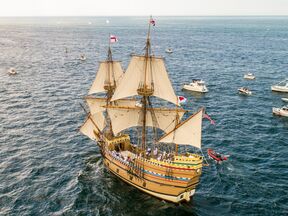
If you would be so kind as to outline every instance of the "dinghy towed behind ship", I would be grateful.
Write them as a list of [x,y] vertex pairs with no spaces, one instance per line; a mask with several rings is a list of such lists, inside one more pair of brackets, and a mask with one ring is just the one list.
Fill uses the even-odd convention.
[[[82,133],[98,143],[104,162],[108,170],[127,183],[145,192],[158,198],[176,203],[183,201],[189,201],[191,196],[195,193],[195,188],[199,182],[202,171],[203,156],[195,153],[186,152],[182,153],[178,150],[178,145],[190,145],[190,148],[201,149],[201,136],[203,112],[203,107],[182,122],[179,121],[187,111],[178,107],[178,99],[174,92],[166,70],[163,58],[151,55],[150,32],[151,20],[150,18],[145,51],[145,55],[133,55],[125,73],[123,73],[120,63],[112,60],[112,53],[109,45],[107,61],[101,62],[95,79],[88,94],[106,93],[105,97],[86,96],[86,101],[90,110],[84,123],[80,129]],[[153,95],[155,99],[163,99],[173,104],[173,108],[154,107],[151,99]],[[129,128],[133,132],[132,126],[137,129],[138,135],[134,138],[128,133],[121,133]],[[136,106],[137,100],[141,98],[141,106]],[[153,130],[153,139],[148,132],[148,129]],[[139,142],[133,143],[137,138]]]

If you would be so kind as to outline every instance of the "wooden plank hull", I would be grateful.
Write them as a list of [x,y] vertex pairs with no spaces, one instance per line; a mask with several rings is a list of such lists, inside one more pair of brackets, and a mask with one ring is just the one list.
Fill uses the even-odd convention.
[[[181,171],[191,178],[178,178],[174,175],[165,175],[160,173],[158,168],[157,172],[152,171],[154,166],[144,166],[147,165],[138,163],[139,167],[134,169],[132,165],[116,159],[110,154],[105,154],[104,159],[104,163],[109,170],[120,179],[144,192],[161,199],[172,202],[177,203],[184,201],[189,201],[191,196],[194,196],[195,190],[200,178],[201,172],[196,174],[192,170],[189,176],[186,171]],[[140,167],[142,169],[137,169]]]

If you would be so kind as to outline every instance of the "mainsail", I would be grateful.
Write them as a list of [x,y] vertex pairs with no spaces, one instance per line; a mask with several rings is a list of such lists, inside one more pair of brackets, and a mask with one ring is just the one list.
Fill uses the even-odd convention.
[[137,90],[142,84],[146,84],[147,89],[152,89],[154,90],[152,95],[178,105],[178,100],[176,96],[170,81],[165,67],[163,58],[159,57],[151,56],[132,56],[130,63],[119,85],[118,85],[112,98],[112,101],[136,95],[139,95]]
[[116,87],[119,81],[123,74],[123,71],[120,62],[107,60],[107,61],[100,62],[99,68],[94,81],[89,91],[89,94],[106,92],[108,90],[104,87],[110,86],[108,87]]
[[[142,126],[142,122],[138,120],[142,117],[142,111],[141,107],[130,107],[108,106],[108,113],[111,120],[113,132],[115,135],[123,130],[131,127]],[[178,114],[180,120],[186,111],[187,110],[179,109],[178,110],[172,109],[152,108],[148,108],[146,114],[146,126],[151,127],[155,127],[167,132],[171,130],[175,127],[175,122]]]
[[171,131],[159,139],[158,142],[169,143],[173,143],[183,145],[190,145],[199,148],[201,148],[201,143],[202,123],[203,109],[200,109],[198,112],[191,116],[186,120],[179,124]]

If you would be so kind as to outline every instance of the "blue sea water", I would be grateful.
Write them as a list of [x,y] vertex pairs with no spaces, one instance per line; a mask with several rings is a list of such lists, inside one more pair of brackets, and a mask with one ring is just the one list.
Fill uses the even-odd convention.
[[[158,17],[152,32],[152,43],[155,54],[164,56],[171,81],[177,94],[185,96],[189,101],[183,108],[194,110],[204,105],[216,123],[215,127],[206,120],[203,124],[203,151],[205,155],[208,147],[230,155],[229,160],[221,165],[209,161],[210,166],[204,168],[200,183],[193,199],[188,203],[176,205],[155,199],[120,181],[105,169],[97,145],[80,134],[79,128],[86,116],[80,106],[94,78],[99,61],[106,57],[109,34],[116,34],[120,40],[112,46],[114,58],[122,61],[124,68],[128,65],[131,53],[143,53],[147,31],[147,17],[72,17],[68,18],[54,17],[52,18],[0,18],[0,215],[288,215],[288,119],[272,116],[272,107],[285,105],[280,98],[288,95],[271,92],[270,86],[288,77],[288,17]],[[208,83],[209,93],[202,95],[181,91],[181,85],[193,78],[202,78]],[[236,89],[244,85],[252,89],[254,96],[248,97],[239,96]],[[253,72],[257,77],[255,81],[245,81],[242,76],[248,71]],[[11,67],[15,67],[19,74],[15,76],[9,76],[6,71]],[[84,62],[78,60],[81,53],[85,54],[88,59]],[[173,54],[166,54],[165,49],[170,47],[174,50]]]

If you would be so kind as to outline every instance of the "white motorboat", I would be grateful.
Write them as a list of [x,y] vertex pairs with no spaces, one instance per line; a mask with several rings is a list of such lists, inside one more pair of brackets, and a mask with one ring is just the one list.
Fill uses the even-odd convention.
[[165,52],[170,54],[174,52],[173,51],[171,48],[167,48],[165,51]]
[[281,97],[282,101],[287,102],[288,102],[288,98],[282,98]]
[[248,95],[252,95],[252,90],[251,92],[248,88],[244,87],[242,87],[238,89],[239,94]]
[[85,61],[86,59],[86,57],[83,53],[82,55],[81,53],[80,58],[81,61]]
[[11,68],[8,70],[8,74],[11,75],[16,75],[17,73],[15,69],[16,68]]
[[285,80],[284,80],[279,83],[275,85],[271,86],[271,90],[274,91],[280,92],[284,92],[288,93],[288,79],[287,79]]
[[183,85],[183,89],[191,91],[204,93],[208,92],[208,90],[206,86],[204,81],[200,79],[195,79],[189,84],[185,84]]
[[273,107],[272,110],[273,114],[281,116],[288,117],[288,106],[285,106],[281,108],[277,108]]
[[250,80],[254,80],[256,78],[255,75],[252,74],[252,73],[248,73],[244,75],[244,79]]

